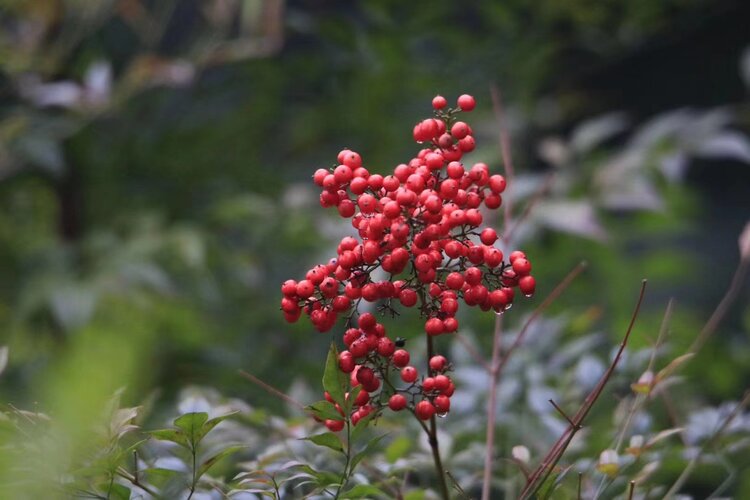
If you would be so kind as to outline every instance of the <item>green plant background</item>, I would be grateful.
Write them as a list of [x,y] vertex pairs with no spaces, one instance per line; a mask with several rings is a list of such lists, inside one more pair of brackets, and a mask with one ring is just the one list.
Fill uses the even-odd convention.
[[[741,22],[749,13],[744,2],[692,0],[651,1],[491,2],[287,1],[280,20],[284,35],[277,51],[206,61],[204,54],[236,42],[264,39],[264,1],[226,2],[243,15],[227,24],[209,20],[207,6],[222,2],[77,2],[4,0],[0,7],[0,345],[7,345],[10,359],[0,381],[1,402],[54,415],[81,443],[100,406],[121,386],[124,400],[134,405],[152,397],[158,415],[169,411],[181,389],[192,385],[212,387],[275,414],[287,412],[283,402],[238,376],[243,369],[286,391],[315,398],[330,336],[314,333],[307,323],[285,324],[278,309],[278,284],[325,259],[348,228],[318,206],[309,178],[314,169],[331,166],[343,146],[359,150],[371,171],[384,172],[416,152],[410,134],[412,124],[428,113],[431,96],[473,93],[480,103],[472,119],[481,144],[475,156],[502,172],[489,89],[499,86],[511,131],[517,175],[535,186],[546,173],[563,167],[570,182],[556,190],[555,199],[579,201],[592,207],[605,241],[581,221],[577,229],[560,229],[533,218],[522,245],[534,263],[541,298],[581,259],[589,263],[588,270],[550,311],[571,321],[560,339],[593,331],[604,332],[603,357],[624,331],[642,276],[650,279],[650,292],[632,346],[644,349],[654,340],[668,298],[677,298],[671,343],[686,347],[719,301],[738,262],[736,238],[750,215],[750,169],[740,150],[712,156],[688,155],[684,177],[673,183],[657,169],[663,155],[688,151],[699,142],[689,127],[650,143],[639,171],[660,198],[659,209],[607,210],[596,178],[653,116],[683,107],[705,114],[722,107],[731,109],[731,120],[708,131],[747,131],[749,120],[741,53],[750,42]],[[738,399],[750,376],[750,295],[746,285],[717,336],[686,373],[688,406]],[[99,105],[44,106],[30,94],[34,82],[71,82],[82,85],[91,66],[102,60],[112,69],[107,99]],[[553,136],[569,146],[581,122],[609,111],[625,111],[629,124],[557,168],[540,153],[540,143]],[[189,82],[168,84],[133,63],[150,58],[193,67]],[[493,318],[476,314],[462,319],[481,349],[488,349]],[[147,29],[127,21],[127,5],[140,4],[160,28]],[[407,338],[420,332],[418,319],[408,314],[386,324]],[[530,312],[537,300],[513,308],[519,317]]]

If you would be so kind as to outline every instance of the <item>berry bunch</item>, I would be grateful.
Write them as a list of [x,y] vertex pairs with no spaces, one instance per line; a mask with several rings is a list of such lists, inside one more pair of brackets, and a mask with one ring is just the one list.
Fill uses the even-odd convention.
[[[340,315],[346,315],[348,325],[342,339],[347,348],[339,354],[339,368],[351,376],[351,387],[362,386],[356,398],[352,422],[387,406],[396,412],[408,407],[422,421],[449,411],[454,384],[445,373],[451,367],[443,356],[433,356],[429,361],[429,372],[420,380],[418,370],[409,364],[409,353],[390,338],[372,313],[363,313],[354,321],[360,302],[380,302],[379,311],[397,314],[394,306],[419,307],[428,337],[455,332],[458,327],[457,313],[461,303],[501,313],[512,305],[517,287],[526,297],[534,293],[535,280],[531,274],[531,264],[522,251],[513,251],[505,262],[503,252],[495,246],[499,236],[493,228],[480,229],[484,217],[479,208],[498,209],[507,183],[502,175],[491,175],[487,165],[479,162],[468,168],[461,163],[462,156],[475,148],[472,127],[457,118],[461,112],[469,112],[476,106],[473,96],[461,95],[455,108],[448,108],[446,99],[439,95],[433,99],[434,116],[415,124],[413,135],[415,142],[430,144],[407,163],[397,165],[391,175],[372,174],[364,167],[359,153],[346,149],[339,153],[335,168],[316,170],[312,180],[321,187],[320,204],[324,207],[336,207],[341,216],[350,220],[359,237],[346,236],[339,243],[336,257],[309,270],[303,280],[283,282],[281,308],[287,321],[296,322],[304,312],[319,332],[331,331]],[[390,370],[397,369],[406,388],[396,388],[387,377]],[[343,421],[326,421],[331,430],[341,429]],[[388,274],[388,279],[375,279],[377,268]]]

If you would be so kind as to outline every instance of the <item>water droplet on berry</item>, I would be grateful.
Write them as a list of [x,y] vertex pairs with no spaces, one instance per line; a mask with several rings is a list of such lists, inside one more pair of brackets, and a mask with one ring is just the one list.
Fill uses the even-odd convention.
[[440,413],[436,413],[436,416],[439,418],[444,418],[446,417],[448,413],[447,412],[444,412]]
[[507,304],[505,307],[505,309],[506,311],[511,309],[512,305],[513,304]]
[[504,310],[500,310],[502,311],[497,311],[495,312],[496,316],[501,316],[506,311]]

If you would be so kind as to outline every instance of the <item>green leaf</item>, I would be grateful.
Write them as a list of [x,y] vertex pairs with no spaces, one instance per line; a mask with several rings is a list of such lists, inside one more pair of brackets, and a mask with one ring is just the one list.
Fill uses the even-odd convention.
[[223,415],[212,418],[205,422],[200,429],[199,433],[196,437],[196,442],[199,442],[206,435],[215,427],[220,423],[225,420],[239,413],[238,411],[234,411]]
[[358,421],[356,425],[353,426],[350,438],[352,442],[357,442],[368,427],[370,422],[377,416],[376,412],[372,412],[367,415]]
[[209,470],[213,466],[219,461],[224,458],[236,452],[246,448],[246,446],[242,445],[235,445],[224,449],[201,464],[196,473],[196,477],[199,478]]
[[304,408],[308,411],[319,418],[323,419],[327,419],[340,420],[344,418],[336,409],[333,403],[325,400],[321,400],[310,405]]
[[335,343],[331,343],[326,363],[322,382],[325,391],[329,393],[332,399],[342,407],[345,407],[345,389],[348,382],[346,375],[340,369],[338,363],[338,352],[336,348]]
[[558,485],[557,478],[558,480],[559,473],[552,473],[539,488],[536,497],[539,500],[548,500],[554,492]]
[[184,447],[188,448],[189,446],[188,439],[184,432],[178,429],[162,429],[158,430],[148,431],[153,437],[159,440],[171,441]]
[[404,500],[424,500],[425,496],[425,492],[422,490],[412,490],[414,491],[407,492],[404,496]]
[[363,389],[361,385],[354,386],[349,392],[348,399],[345,395],[345,403],[343,407],[344,412],[346,415],[350,415],[355,401],[362,389]]
[[303,440],[308,440],[319,446],[323,446],[331,449],[340,453],[344,453],[343,446],[341,441],[339,437],[335,434],[331,432],[327,432],[325,433],[319,434],[303,438]]
[[131,490],[125,486],[114,482],[109,490],[109,493],[107,498],[111,499],[124,500],[130,500],[131,496]]
[[174,420],[174,425],[184,432],[190,444],[194,447],[200,440],[199,437],[201,429],[208,419],[208,414],[204,412],[193,412],[191,413],[187,413]]
[[366,484],[359,484],[350,489],[342,494],[339,498],[344,499],[352,499],[371,498],[378,495],[383,496],[387,496],[384,492],[378,488],[372,485]]
[[385,435],[378,436],[370,440],[364,448],[358,453],[354,456],[351,462],[350,471],[354,471],[359,462],[372,452],[373,450],[387,434],[383,434]]
[[412,448],[412,440],[404,436],[399,436],[389,444],[385,451],[385,455],[386,459],[389,463],[393,463],[397,460],[405,456]]

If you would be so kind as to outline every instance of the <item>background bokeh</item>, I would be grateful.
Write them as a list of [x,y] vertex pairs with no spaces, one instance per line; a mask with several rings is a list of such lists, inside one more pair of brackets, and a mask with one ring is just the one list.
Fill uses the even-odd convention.
[[[671,340],[687,347],[722,296],[738,263],[737,237],[750,216],[750,111],[747,100],[750,81],[750,3],[737,0],[424,2],[321,0],[31,0],[0,1],[0,344],[8,347],[9,361],[0,381],[1,402],[82,420],[106,394],[125,386],[125,399],[135,404],[152,394],[156,407],[170,405],[181,387],[204,385],[280,413],[284,404],[238,376],[241,368],[286,391],[316,391],[330,337],[313,332],[308,324],[287,325],[278,310],[279,284],[327,258],[348,227],[318,205],[310,177],[315,168],[331,166],[343,146],[359,151],[370,171],[384,172],[417,152],[410,133],[414,122],[429,115],[433,95],[475,94],[479,104],[470,117],[480,145],[472,157],[503,173],[491,89],[500,89],[506,125],[511,133],[516,176],[510,194],[519,214],[547,181],[546,197],[533,208],[515,240],[533,260],[542,297],[580,260],[588,261],[588,270],[552,309],[580,320],[566,335],[593,329],[604,332],[614,345],[626,326],[642,277],[650,278],[650,289],[634,347],[653,341],[668,298],[677,299]],[[750,379],[750,293],[746,283],[718,334],[688,371],[699,401],[716,402],[738,397]],[[493,318],[476,315],[461,320],[481,348],[488,347]],[[418,319],[405,315],[389,324],[408,334],[420,330]],[[532,309],[537,300],[517,305],[519,317]],[[491,220],[503,233],[500,215]]]

